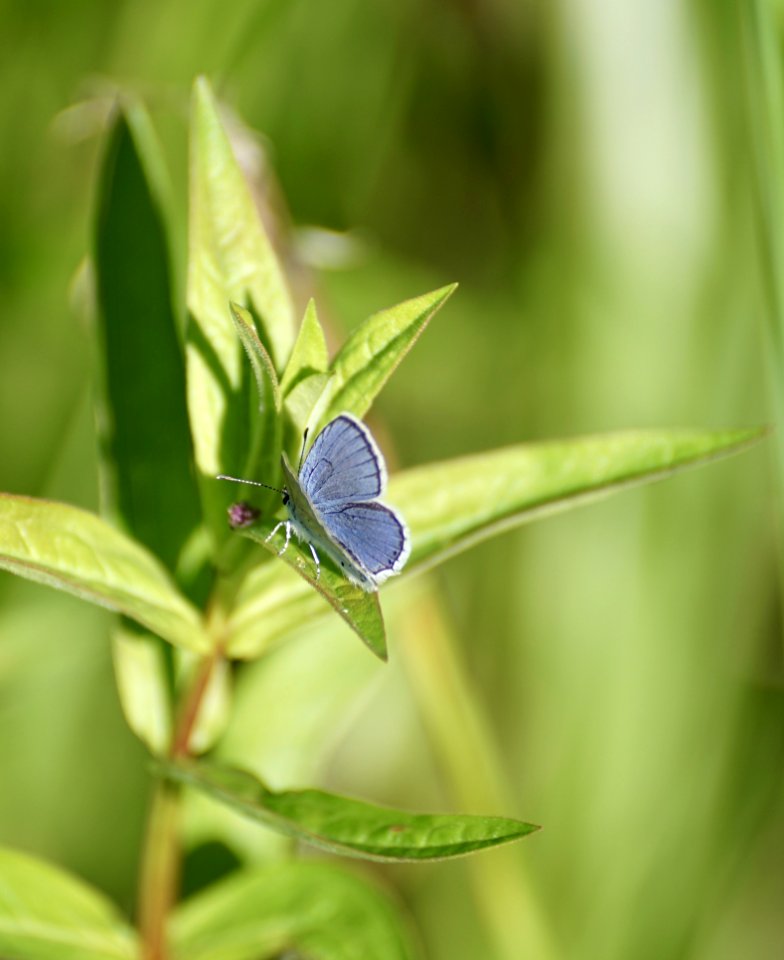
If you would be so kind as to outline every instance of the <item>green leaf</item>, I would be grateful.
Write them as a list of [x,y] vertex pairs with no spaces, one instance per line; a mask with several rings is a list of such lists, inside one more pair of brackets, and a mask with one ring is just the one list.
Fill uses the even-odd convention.
[[260,339],[251,312],[235,303],[231,303],[230,308],[236,331],[251,363],[257,385],[259,396],[263,398],[269,388],[272,393],[274,410],[279,412],[281,408],[281,391],[277,375],[270,356]]
[[[330,378],[328,371],[328,353],[323,331],[317,317],[315,302],[311,299],[307,307],[298,336],[281,382],[285,409],[293,428],[293,442],[299,444],[318,400],[323,395]],[[291,446],[289,451],[293,457],[300,452]]]
[[290,440],[286,445],[287,451],[294,462],[298,459],[305,429],[309,427],[313,413],[330,380],[330,375],[326,373],[314,373],[299,380],[290,390],[284,401],[284,407],[292,428],[289,432]]
[[282,833],[335,853],[372,860],[421,861],[455,857],[519,839],[538,829],[535,825],[505,818],[446,814],[415,814],[383,807],[313,789],[306,790],[273,792],[251,774],[235,769],[197,761],[161,765],[169,777],[198,788],[240,812]]
[[99,320],[98,333],[103,374],[98,416],[102,453],[104,508],[173,572],[182,547],[201,520],[201,504],[191,468],[192,454],[187,412],[183,356],[177,338],[164,219],[148,170],[161,170],[162,161],[148,116],[137,104],[117,114],[105,152],[95,230],[95,263]]
[[290,298],[281,270],[261,222],[250,191],[222,125],[209,82],[200,77],[194,85],[192,101],[188,291],[187,298],[190,317],[187,336],[188,404],[197,465],[204,479],[202,494],[213,531],[220,542],[225,536],[225,510],[232,496],[228,486],[212,482],[218,473],[236,474],[244,468],[250,443],[250,399],[235,327],[228,306],[232,301],[251,306],[263,325],[262,340],[276,369],[281,370],[293,342],[293,316]]
[[328,353],[324,334],[318,319],[314,300],[311,298],[307,306],[299,332],[281,382],[281,389],[285,397],[303,379],[315,373],[326,374],[328,367]]
[[[269,521],[260,521],[241,533],[260,544],[296,573],[331,605],[376,656],[383,660],[387,659],[385,630],[377,592],[367,592],[347,579],[327,556],[321,557],[320,576],[316,578],[315,565],[312,555],[293,537],[284,553],[278,558],[281,543],[268,538],[276,525]],[[230,638],[226,648],[228,656],[236,656],[234,644]]]
[[260,339],[251,312],[237,304],[231,303],[231,315],[240,340],[250,361],[254,374],[257,389],[259,417],[250,425],[251,446],[242,474],[246,475],[258,472],[269,483],[273,482],[278,473],[282,438],[282,419],[280,415],[282,404],[282,397],[277,375],[271,359]]
[[133,960],[138,956],[134,933],[121,917],[118,910],[102,895],[77,878],[54,866],[23,853],[0,847],[0,955],[8,960]]
[[112,653],[119,696],[124,715],[131,729],[154,755],[163,755],[170,748],[172,731],[172,707],[171,686],[168,679],[169,666],[160,638],[133,628],[127,623],[123,623],[114,631]]
[[187,901],[174,915],[171,928],[176,957],[182,960],[250,960],[281,955],[290,950],[320,960],[412,960],[416,955],[394,905],[372,884],[342,868],[329,864],[298,862],[283,862],[235,875]]
[[332,377],[324,399],[324,409],[319,418],[319,427],[324,425],[342,412],[348,412],[360,417],[364,415],[394,370],[416,341],[432,317],[453,293],[457,285],[452,284],[373,315],[354,332],[334,359],[331,367]]
[[0,493],[0,568],[67,592],[124,614],[173,644],[197,651],[209,651],[211,644],[204,631],[198,612],[177,590],[164,568],[146,549],[93,514],[65,504]]
[[516,446],[405,471],[391,478],[387,498],[403,512],[412,534],[412,553],[405,572],[432,565],[480,541],[512,527],[603,497],[621,489],[666,477],[682,469],[735,453],[762,437],[765,431],[759,428],[717,432],[691,431],[636,431]]
[[264,562],[250,571],[243,582],[238,594],[227,627],[227,654],[234,659],[255,659],[267,651],[276,641],[307,621],[316,619],[328,611],[318,593],[311,588],[309,580],[300,576],[284,563]]
[[[719,432],[650,430],[513,446],[496,451],[428,465],[396,474],[390,480],[387,499],[400,510],[410,526],[412,553],[402,575],[409,575],[491,536],[560,511],[567,510],[631,486],[662,479],[684,469],[739,452],[765,435],[764,427]],[[279,565],[251,571],[241,589],[229,623],[229,646],[235,656],[246,658],[257,656],[290,630],[320,612],[307,587]]]

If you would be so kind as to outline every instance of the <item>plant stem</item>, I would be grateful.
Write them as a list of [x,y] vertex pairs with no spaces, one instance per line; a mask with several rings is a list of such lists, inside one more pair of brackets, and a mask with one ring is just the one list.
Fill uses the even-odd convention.
[[190,741],[199,715],[200,709],[219,655],[215,652],[207,657],[200,663],[191,686],[185,693],[175,729],[171,750],[172,759],[188,757]]
[[148,822],[140,880],[139,901],[139,923],[143,947],[142,952],[143,960],[163,960],[167,957],[166,922],[168,914],[175,901],[179,878],[180,856],[178,829],[179,809],[179,786],[160,779],[155,785]]
[[[140,877],[139,902],[139,919],[143,960],[166,960],[169,955],[166,934],[167,918],[177,899],[181,866],[181,850],[179,832],[180,804],[180,786],[165,780],[159,780],[155,787],[147,826]],[[221,654],[216,650],[198,665],[192,682],[183,695],[170,751],[172,760],[189,756],[191,739],[211,676]]]

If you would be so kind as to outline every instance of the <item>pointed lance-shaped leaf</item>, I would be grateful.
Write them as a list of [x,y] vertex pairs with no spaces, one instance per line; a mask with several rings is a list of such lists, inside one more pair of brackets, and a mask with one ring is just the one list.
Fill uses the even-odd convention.
[[293,341],[293,315],[289,293],[279,264],[264,229],[249,188],[222,123],[208,80],[200,77],[193,87],[191,118],[189,253],[187,296],[189,315],[187,342],[188,405],[197,465],[203,478],[202,497],[214,535],[219,543],[226,536],[225,511],[233,496],[227,485],[214,483],[214,477],[221,473],[236,475],[244,469],[256,424],[250,417],[250,387],[237,335],[228,306],[231,301],[251,307],[262,324],[261,339],[277,371],[283,368]]
[[308,304],[298,336],[281,382],[285,410],[291,426],[291,443],[286,446],[292,457],[298,453],[297,448],[305,430],[310,424],[311,416],[330,379],[328,371],[328,353],[325,337],[318,318],[314,301],[311,299]]
[[318,421],[319,429],[343,411],[362,418],[397,366],[414,344],[430,320],[456,289],[457,284],[452,284],[432,292],[404,302],[370,317],[355,330],[332,362],[331,369],[332,376],[323,400],[324,406]]
[[117,112],[104,155],[95,232],[95,265],[97,292],[99,353],[102,370],[98,420],[101,440],[104,509],[164,562],[173,573],[183,545],[201,520],[201,507],[192,469],[192,453],[186,406],[184,360],[177,337],[164,218],[155,182],[148,171],[160,171],[163,163],[150,121],[141,104],[132,104]]
[[[765,436],[764,427],[726,431],[643,430],[515,446],[402,471],[391,477],[386,498],[402,513],[410,528],[412,550],[403,577],[435,564],[481,540],[555,512],[567,510],[632,486],[662,479],[684,469],[735,454]],[[318,616],[318,607],[307,587],[279,566],[251,571],[241,589],[229,623],[229,648],[244,658],[253,658],[305,618]]]
[[517,840],[537,830],[537,826],[508,818],[443,814],[418,814],[382,807],[319,790],[271,791],[254,776],[243,771],[201,761],[184,761],[176,764],[162,763],[161,769],[169,777],[197,788],[244,814],[278,831],[334,853],[371,860],[416,862],[454,857]]
[[447,557],[506,529],[601,498],[628,487],[661,479],[689,467],[738,452],[762,437],[764,429],[755,428],[725,431],[641,430],[516,446],[404,471],[391,478],[388,499],[402,510],[411,528],[412,550],[409,572],[440,562]]

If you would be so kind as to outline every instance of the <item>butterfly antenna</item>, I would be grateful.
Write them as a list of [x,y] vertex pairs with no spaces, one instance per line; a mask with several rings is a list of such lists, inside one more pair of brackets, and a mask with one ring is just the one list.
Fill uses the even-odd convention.
[[305,448],[309,431],[309,428],[305,428],[303,435],[303,439],[302,444],[297,473],[299,474],[301,470],[302,463],[304,458]]
[[283,494],[284,490],[264,483],[226,475],[218,475],[215,479],[223,480],[252,485],[272,490],[281,494]]

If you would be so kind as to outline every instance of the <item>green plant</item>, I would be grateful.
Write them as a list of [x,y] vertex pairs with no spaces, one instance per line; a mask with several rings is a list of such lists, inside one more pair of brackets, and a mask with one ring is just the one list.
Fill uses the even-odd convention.
[[[249,771],[199,758],[218,746],[232,712],[231,664],[262,658],[301,624],[329,616],[329,603],[378,658],[387,658],[386,634],[379,599],[349,584],[327,561],[317,582],[308,556],[294,542],[281,561],[266,540],[279,506],[272,492],[257,496],[261,518],[238,533],[229,528],[226,515],[235,491],[215,479],[221,473],[276,479],[281,449],[295,456],[305,424],[316,430],[342,410],[364,417],[382,386],[455,287],[445,287],[374,315],[358,328],[330,362],[314,303],[309,303],[298,333],[288,288],[220,119],[210,87],[200,79],[193,88],[187,322],[181,331],[170,272],[163,168],[147,116],[137,103],[124,104],[113,120],[104,161],[95,243],[96,337],[102,374],[98,402],[105,520],[72,506],[9,495],[0,496],[0,566],[120,612],[113,643],[118,686],[127,721],[152,754],[155,786],[140,878],[138,933],[97,893],[57,869],[11,850],[0,851],[0,948],[9,958],[234,958],[274,957],[289,949],[319,958],[401,958],[415,955],[414,942],[387,899],[372,883],[336,864],[310,863],[280,852],[261,865],[227,876],[178,906],[183,803],[190,787],[288,837],[352,857],[397,861],[426,860],[466,854],[523,837],[537,828],[525,822],[498,817],[406,814],[317,790],[270,789]],[[404,471],[391,478],[389,498],[409,522],[413,547],[405,578],[498,531],[740,449],[760,437],[760,429],[721,431],[642,431],[515,447]]]

